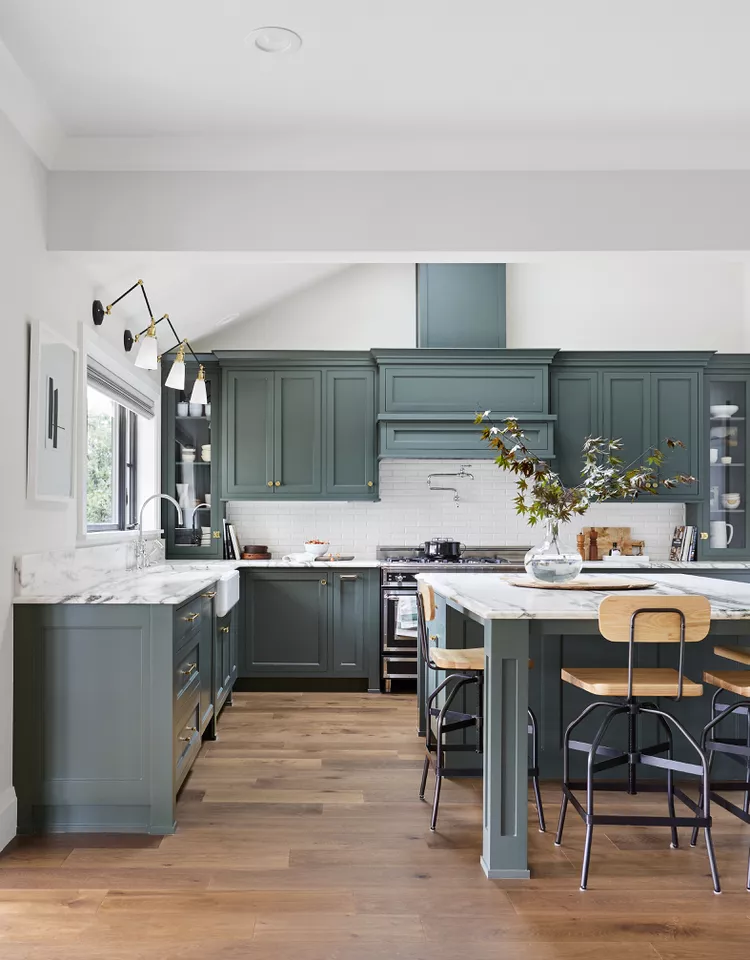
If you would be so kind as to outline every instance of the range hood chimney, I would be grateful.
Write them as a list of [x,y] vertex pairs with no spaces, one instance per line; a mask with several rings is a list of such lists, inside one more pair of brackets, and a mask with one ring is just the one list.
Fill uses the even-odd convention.
[[476,349],[489,349],[506,348],[506,264],[444,264],[417,264],[417,348]]

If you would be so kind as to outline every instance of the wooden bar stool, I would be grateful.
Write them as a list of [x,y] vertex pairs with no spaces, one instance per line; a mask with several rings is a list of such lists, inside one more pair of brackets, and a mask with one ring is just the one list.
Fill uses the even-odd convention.
[[[467,768],[445,766],[446,752],[471,750],[481,755],[483,747],[483,719],[485,648],[447,649],[429,645],[429,638],[427,623],[435,618],[434,590],[428,585],[420,582],[417,596],[418,634],[424,662],[435,672],[448,672],[448,676],[434,689],[427,699],[426,716],[425,758],[419,796],[423,800],[433,751],[436,777],[430,830],[436,829],[442,778],[483,777],[483,765]],[[528,733],[531,738],[531,763],[528,773],[533,785],[540,832],[545,832],[546,828],[539,784],[538,753],[538,727],[535,715],[528,709]],[[471,714],[449,709],[459,691],[473,685],[477,688],[477,714]],[[447,733],[471,727],[476,727],[476,746],[457,744],[445,745],[444,738]],[[442,707],[433,707],[436,697],[445,689],[446,695]],[[436,718],[436,729],[433,741],[431,718]]]
[[[741,780],[710,780],[710,801],[717,803],[745,823],[750,824],[750,670],[720,670],[704,671],[703,681],[718,688],[712,700],[712,717],[704,729],[701,740],[701,746],[712,760],[715,753],[724,754],[745,768],[745,777]],[[716,733],[717,725],[734,714],[745,715],[748,719],[748,731],[745,738],[718,737]],[[750,650],[741,648],[715,647],[714,653],[727,659],[750,666]],[[743,807],[736,806],[722,794],[736,791],[744,791]],[[722,692],[732,693],[741,698],[733,703],[719,702],[718,698]],[[746,886],[750,892],[750,858],[749,854]],[[691,844],[696,845],[698,830],[694,828]]]
[[[628,667],[622,669],[562,668],[562,680],[596,695],[623,698],[619,703],[597,701],[589,705],[568,727],[564,736],[562,797],[556,844],[561,845],[567,807],[570,802],[587,825],[580,889],[587,887],[593,832],[595,824],[671,827],[672,848],[678,848],[678,826],[689,826],[704,830],[715,893],[721,892],[712,840],[707,758],[705,752],[677,719],[653,703],[654,698],[669,697],[676,701],[685,696],[702,696],[703,686],[684,677],[684,643],[701,641],[710,630],[710,604],[705,597],[659,596],[610,596],[603,600],[599,608],[599,628],[603,637],[612,642],[628,642]],[[663,791],[663,785],[655,782],[637,783],[636,771],[638,764],[666,769],[668,816],[618,816],[594,813],[594,790],[626,790],[628,794]],[[634,644],[643,643],[679,643],[678,669],[665,668],[643,669],[634,667]],[[638,741],[637,718],[642,714],[655,716],[666,737],[663,742],[642,748]],[[582,721],[598,708],[606,708],[606,713],[592,742],[572,741],[571,734]],[[603,740],[613,719],[620,715],[626,716],[628,743],[626,752],[605,746]],[[674,771],[700,776],[702,780],[702,801],[696,804],[672,782]],[[673,760],[673,728],[680,732],[697,754],[697,764]],[[569,773],[570,749],[588,753],[586,781],[571,781]],[[627,766],[627,783],[595,781],[595,773],[621,766]],[[695,814],[692,818],[675,816],[675,796]],[[585,807],[576,797],[574,791],[586,789]]]

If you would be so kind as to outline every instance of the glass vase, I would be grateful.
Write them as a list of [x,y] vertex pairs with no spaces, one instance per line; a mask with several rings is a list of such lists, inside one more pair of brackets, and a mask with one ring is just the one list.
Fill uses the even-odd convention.
[[583,563],[583,559],[567,537],[564,525],[555,520],[547,520],[546,525],[546,533],[543,542],[530,549],[524,559],[525,568],[528,574],[539,582],[561,584],[573,581],[580,573]]

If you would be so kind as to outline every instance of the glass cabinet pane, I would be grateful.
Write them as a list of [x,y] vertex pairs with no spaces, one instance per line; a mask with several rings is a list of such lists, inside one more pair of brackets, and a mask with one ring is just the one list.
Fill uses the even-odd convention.
[[181,506],[183,514],[182,524],[176,525],[174,532],[174,545],[177,552],[182,548],[214,549],[212,518],[213,471],[212,444],[212,380],[207,376],[206,383],[208,401],[206,405],[189,403],[189,392],[192,387],[191,379],[188,375],[188,392],[180,395],[175,407],[176,411],[174,430],[175,489],[172,494]]
[[746,548],[745,491],[747,487],[746,396],[746,381],[726,379],[708,381],[710,422],[709,427],[709,549],[740,551]]

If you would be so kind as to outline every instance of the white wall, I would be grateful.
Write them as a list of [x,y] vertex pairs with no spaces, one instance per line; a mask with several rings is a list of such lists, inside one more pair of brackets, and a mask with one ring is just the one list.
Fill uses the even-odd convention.
[[[426,481],[430,472],[453,472],[461,461],[429,460],[381,460],[379,472],[380,502],[297,502],[277,503],[233,501],[229,505],[229,516],[236,525],[241,543],[265,543],[276,557],[303,550],[305,539],[329,539],[333,551],[366,559],[374,556],[377,545],[412,546],[435,536],[453,537],[470,545],[532,545],[544,537],[541,528],[531,529],[516,513],[512,499],[516,492],[513,480],[491,461],[476,461],[471,467],[475,480],[460,479],[443,481],[459,490],[461,498],[457,509],[449,492],[428,491]],[[684,523],[684,505],[641,501],[635,504],[604,504],[593,506],[587,514],[568,525],[573,547],[575,534],[585,526],[630,526],[634,539],[644,539],[650,558],[667,560],[674,526]]]
[[746,270],[741,262],[691,258],[676,261],[662,257],[592,256],[542,262],[509,265],[507,276],[507,345],[514,348],[551,347],[584,350],[601,349],[624,350],[640,349],[665,350],[711,349],[726,352],[742,352],[750,348],[750,330],[746,317],[749,288],[745,288]]
[[[47,253],[45,231],[46,187],[44,168],[0,112],[0,292],[0,321],[3,339],[3,380],[6,398],[3,404],[3,461],[0,501],[4,504],[0,559],[0,849],[14,836],[16,827],[15,799],[12,787],[12,628],[13,556],[21,553],[76,545],[77,502],[40,504],[26,501],[26,416],[28,352],[28,320],[36,317],[77,346],[80,323],[90,323],[90,305],[94,295],[87,281],[71,272],[59,255]],[[102,328],[102,337],[121,350],[122,324],[111,316]]]
[[416,280],[414,264],[359,264],[318,282],[271,305],[248,320],[238,322],[202,338],[199,345],[209,349],[367,350],[373,347],[416,347]]

